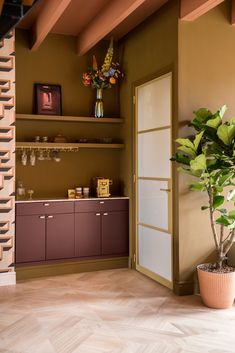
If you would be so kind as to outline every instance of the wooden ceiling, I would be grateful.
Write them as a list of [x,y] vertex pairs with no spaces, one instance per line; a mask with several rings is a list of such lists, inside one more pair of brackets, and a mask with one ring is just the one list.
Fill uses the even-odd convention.
[[[37,50],[46,37],[48,33],[54,33],[68,35],[72,35],[77,37],[77,51],[78,55],[83,55],[102,39],[113,36],[117,40],[121,38],[139,24],[169,1],[175,0],[38,0],[32,9],[20,23],[19,27],[30,30],[31,34],[31,50]],[[194,20],[224,1],[225,0],[181,0],[180,13],[180,18],[186,21],[190,21]],[[231,0],[232,6],[232,25],[235,21],[235,0]]]

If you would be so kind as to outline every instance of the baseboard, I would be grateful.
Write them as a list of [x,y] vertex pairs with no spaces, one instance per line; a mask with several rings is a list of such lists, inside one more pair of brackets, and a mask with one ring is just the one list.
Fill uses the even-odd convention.
[[174,286],[173,290],[175,294],[180,296],[189,295],[193,295],[195,292],[195,283],[193,282],[181,281],[179,282],[174,282]]
[[2,286],[15,285],[16,283],[16,273],[13,271],[9,272],[3,273],[0,274],[0,286]]
[[128,257],[122,257],[118,258],[100,259],[92,260],[76,261],[50,264],[29,266],[20,267],[16,268],[16,281],[22,280],[50,276],[78,273],[95,271],[113,269],[124,268],[128,268]]

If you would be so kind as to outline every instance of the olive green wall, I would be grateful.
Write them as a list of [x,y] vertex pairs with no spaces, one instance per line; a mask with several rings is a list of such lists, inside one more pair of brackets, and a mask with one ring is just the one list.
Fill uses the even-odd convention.
[[[227,1],[193,22],[179,22],[179,120],[182,126],[179,132],[180,136],[187,136],[192,131],[188,128],[184,126],[184,121],[192,119],[192,112],[200,107],[206,107],[214,111],[224,104],[229,107],[225,117],[234,116],[235,112],[235,72],[234,68],[235,42],[235,28],[230,25],[230,12],[229,3]],[[212,253],[213,245],[207,210],[203,212],[199,209],[206,201],[206,196],[201,193],[193,193],[188,191],[187,184],[190,180],[186,177],[181,175],[179,181],[179,231],[180,281],[185,282],[189,282],[193,280],[193,273],[197,264],[205,261],[208,256]]]
[[[82,84],[82,74],[91,65],[92,55],[95,54],[100,65],[102,64],[109,42],[104,40],[85,56],[80,57],[76,56],[76,38],[71,36],[55,35],[49,35],[37,51],[33,52],[28,49],[28,32],[23,30],[16,30],[16,113],[33,114],[33,83],[43,83],[60,84],[62,88],[62,105],[63,115],[92,116],[95,99],[95,90]],[[26,188],[33,188],[35,192],[34,197],[59,197],[67,195],[67,189],[82,185],[85,186],[90,184],[90,178],[94,176],[102,176],[117,179],[120,174],[120,160],[122,152],[118,150],[88,150],[83,149],[76,153],[62,153],[62,160],[58,163],[51,161],[37,161],[35,167],[21,165],[19,152],[17,154],[16,177],[23,182]],[[87,137],[91,138],[100,137],[109,137],[120,138],[122,126],[118,124],[97,124],[46,122],[36,122],[17,121],[16,141],[32,141],[36,135],[53,137],[59,133],[67,137],[72,143],[76,138]],[[109,90],[104,90],[104,97],[105,117],[119,117],[119,96],[118,87],[114,86]],[[112,192],[119,192],[115,184]]]
[[[150,79],[159,74],[167,68],[173,71],[173,119],[177,121],[177,66],[178,44],[178,1],[170,1],[164,6],[124,38],[119,44],[119,55],[125,75],[125,79],[121,86],[120,91],[121,115],[125,118],[124,133],[124,138],[126,142],[126,147],[127,153],[123,155],[121,163],[122,179],[125,180],[126,192],[131,198],[131,205],[135,203],[133,184],[133,142],[134,120],[133,95],[133,85],[140,80]],[[131,227],[132,243],[132,252],[134,247],[134,222],[132,222]],[[176,260],[175,273],[175,278],[177,279],[178,266]],[[177,260],[177,246],[175,246],[175,257]],[[177,219],[177,207],[174,207],[176,216]],[[177,233],[176,227],[173,233]],[[134,206],[131,211],[134,212]],[[175,126],[174,128],[174,136],[175,134]]]

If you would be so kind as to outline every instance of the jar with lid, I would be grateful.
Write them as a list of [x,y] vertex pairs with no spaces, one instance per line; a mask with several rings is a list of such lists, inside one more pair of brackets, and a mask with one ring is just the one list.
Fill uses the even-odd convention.
[[75,198],[78,199],[82,198],[82,187],[76,187],[75,190]]

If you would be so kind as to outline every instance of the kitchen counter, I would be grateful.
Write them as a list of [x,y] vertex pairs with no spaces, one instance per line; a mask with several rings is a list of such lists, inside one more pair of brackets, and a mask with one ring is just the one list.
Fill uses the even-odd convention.
[[15,202],[16,204],[25,203],[45,202],[55,202],[76,201],[80,201],[103,200],[110,200],[125,199],[129,199],[129,197],[123,196],[111,196],[113,197],[103,198],[94,197],[86,198],[75,199],[61,198],[48,198],[36,199],[28,200],[30,199],[20,200],[16,200]]

